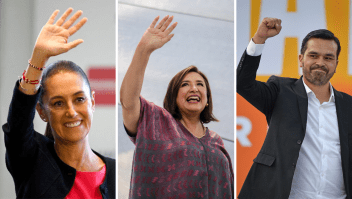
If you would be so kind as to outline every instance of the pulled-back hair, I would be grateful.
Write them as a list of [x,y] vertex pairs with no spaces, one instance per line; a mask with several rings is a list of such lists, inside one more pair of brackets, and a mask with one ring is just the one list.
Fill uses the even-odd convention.
[[340,53],[341,49],[340,43],[338,39],[331,31],[324,29],[317,29],[319,30],[315,30],[307,34],[305,38],[303,39],[301,47],[301,53],[303,56],[307,48],[307,42],[312,38],[317,38],[327,40],[334,40],[337,45],[337,60]]
[[164,103],[163,105],[166,110],[171,113],[174,118],[178,120],[182,119],[182,116],[177,105],[176,101],[177,97],[182,81],[187,74],[191,72],[195,72],[202,76],[205,82],[207,91],[207,98],[208,104],[201,113],[200,115],[200,119],[202,123],[208,123],[211,121],[218,121],[215,117],[212,112],[213,108],[211,91],[209,83],[207,78],[201,71],[197,70],[199,69],[195,66],[192,65],[188,67],[179,72],[173,77],[168,86],[167,92],[164,99]]
[[[90,96],[92,97],[91,90],[91,88],[87,77],[85,73],[79,66],[74,63],[70,61],[66,61],[62,60],[53,63],[46,67],[46,68],[43,72],[41,83],[41,87],[42,85],[39,101],[40,106],[44,109],[43,102],[43,98],[45,94],[47,91],[47,87],[46,83],[47,79],[60,72],[72,72],[77,74],[82,77],[82,78],[87,85],[88,85],[89,89]],[[48,121],[45,132],[45,136],[51,139],[54,139],[51,128],[51,127]]]

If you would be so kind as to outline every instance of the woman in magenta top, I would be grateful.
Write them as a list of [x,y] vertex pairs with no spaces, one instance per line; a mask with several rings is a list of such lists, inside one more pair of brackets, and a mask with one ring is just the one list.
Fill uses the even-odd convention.
[[211,199],[224,198],[234,198],[234,179],[231,161],[220,136],[202,125],[211,121],[218,121],[212,113],[212,97],[209,83],[205,75],[194,66],[187,67],[175,75],[169,84],[164,101],[164,108],[157,106],[140,96],[144,75],[149,58],[152,52],[161,47],[173,37],[172,31],[178,23],[174,23],[168,28],[174,17],[165,16],[157,25],[159,17],[155,18],[142,37],[137,47],[133,58],[122,83],[120,93],[120,99],[122,107],[124,123],[127,132],[136,146],[133,161],[129,198],[207,198]]
[[[82,38],[68,43],[68,38],[81,28],[88,19],[82,18],[77,24],[73,25],[83,12],[78,10],[69,20],[65,20],[72,11],[71,7],[54,23],[59,10],[55,11],[41,31],[38,37],[28,66],[15,86],[7,121],[2,127],[5,134],[6,156],[6,165],[14,180],[17,198],[115,198],[115,160],[103,156],[91,149],[88,140],[88,134],[90,130],[95,108],[94,91],[91,90],[87,77],[81,68],[72,62],[68,61],[59,61],[44,67],[49,58],[66,52],[83,42]],[[36,108],[42,120],[47,123],[45,136],[35,131],[32,125]]]

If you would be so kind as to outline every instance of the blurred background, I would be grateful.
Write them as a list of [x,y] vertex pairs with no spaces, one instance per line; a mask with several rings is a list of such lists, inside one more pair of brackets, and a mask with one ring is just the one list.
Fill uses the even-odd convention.
[[[167,15],[174,16],[173,22],[179,22],[173,32],[175,35],[172,40],[152,54],[147,67],[141,95],[149,101],[162,107],[168,83],[177,72],[191,65],[195,65],[208,77],[213,97],[214,107],[214,114],[221,122],[212,122],[205,125],[223,137],[225,146],[231,157],[233,164],[234,156],[234,36],[234,0],[226,0],[211,1],[205,0],[168,0],[162,1],[152,0],[148,1],[132,0],[118,0],[118,87],[120,88],[122,81],[132,59],[135,49],[143,34],[157,15],[161,18]],[[124,129],[123,124],[121,106],[119,102],[118,107],[118,182],[119,198],[128,198],[130,182],[132,160],[135,146],[129,139]]]
[[[116,55],[115,34],[116,21],[115,8],[116,6],[115,1],[105,1],[63,0],[59,1],[49,0],[30,0],[32,1],[18,0],[11,1],[0,0],[0,113],[0,125],[5,124],[15,82],[27,67],[28,60],[31,56],[32,50],[38,34],[51,15],[54,10],[60,9],[57,19],[67,8],[72,7],[74,11],[83,10],[83,17],[87,17],[88,21],[76,34],[70,37],[69,41],[80,38],[84,40],[82,44],[65,54],[50,58],[48,64],[58,60],[69,60],[74,62],[80,66],[87,74],[90,80],[92,88],[96,93],[96,110],[94,113],[94,118],[89,136],[90,144],[92,148],[103,155],[115,158],[116,131],[115,102],[115,59]],[[5,165],[5,154],[4,137],[1,129],[0,144],[0,198],[15,198],[15,190],[12,178]],[[34,122],[35,130],[44,134],[46,124],[36,115]]]

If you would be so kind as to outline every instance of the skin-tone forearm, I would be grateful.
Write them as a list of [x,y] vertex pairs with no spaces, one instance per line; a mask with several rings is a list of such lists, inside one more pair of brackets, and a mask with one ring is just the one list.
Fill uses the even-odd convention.
[[139,99],[143,83],[145,71],[148,63],[151,52],[148,52],[139,45],[137,47],[131,63],[127,71],[122,83],[120,91],[120,99],[123,110],[123,115],[126,128],[132,133],[137,132],[137,125],[139,117],[140,107],[140,101]]
[[[82,15],[82,11],[77,11],[69,20],[65,21],[70,14],[73,10],[72,8],[68,8],[63,14],[55,23],[55,19],[60,10],[55,10],[47,22],[43,27],[38,37],[35,45],[33,51],[30,63],[34,66],[39,68],[43,68],[48,60],[51,56],[55,56],[66,52],[70,50],[78,45],[84,41],[82,39],[78,39],[68,43],[68,38],[80,29],[86,22],[87,18],[82,19],[75,25],[72,24]],[[33,95],[37,93],[39,87],[38,84],[32,84],[21,81],[19,88],[22,92],[29,95]],[[28,66],[25,75],[26,79],[31,80],[41,80],[43,70],[39,70],[33,67]]]
[[260,37],[256,34],[255,34],[252,39],[255,44],[264,44],[267,38],[264,38]]
[[139,99],[142,87],[145,72],[149,58],[152,52],[157,49],[162,47],[166,43],[171,40],[174,34],[170,34],[175,27],[176,27],[177,23],[172,24],[168,29],[169,24],[173,21],[173,17],[166,16],[156,25],[159,18],[160,17],[156,17],[151,24],[142,37],[137,47],[131,63],[127,71],[122,83],[120,91],[120,102],[121,100],[123,118],[125,127],[127,128],[129,132],[134,134],[137,133],[137,127],[140,114],[140,101]]
[[137,47],[131,63],[127,71],[122,83],[120,91],[120,100],[122,105],[124,109],[130,109],[138,103],[139,103],[139,98],[141,91],[145,72],[148,61],[151,54],[151,52],[148,52],[139,45]]
[[[43,53],[37,52],[34,48],[30,62],[31,64],[39,68],[43,68],[45,65],[48,59],[48,58],[40,55]],[[22,80],[20,83],[19,88],[22,92],[28,95],[33,95],[37,93],[38,86],[39,85],[26,83]],[[43,70],[39,70],[28,65],[28,66],[25,73],[25,77],[30,80],[39,80],[41,79]]]

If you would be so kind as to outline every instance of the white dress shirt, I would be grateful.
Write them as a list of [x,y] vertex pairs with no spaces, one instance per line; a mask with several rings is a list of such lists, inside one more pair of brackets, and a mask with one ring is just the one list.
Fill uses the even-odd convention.
[[[341,159],[341,152],[338,125],[336,112],[335,99],[332,87],[330,83],[330,97],[328,102],[323,102],[321,105],[314,92],[303,82],[308,98],[308,107],[306,133],[300,150],[292,183],[289,199],[345,199],[346,195],[344,186]],[[251,40],[247,48],[247,54],[253,56],[257,56],[261,54],[265,44],[256,44]]]

